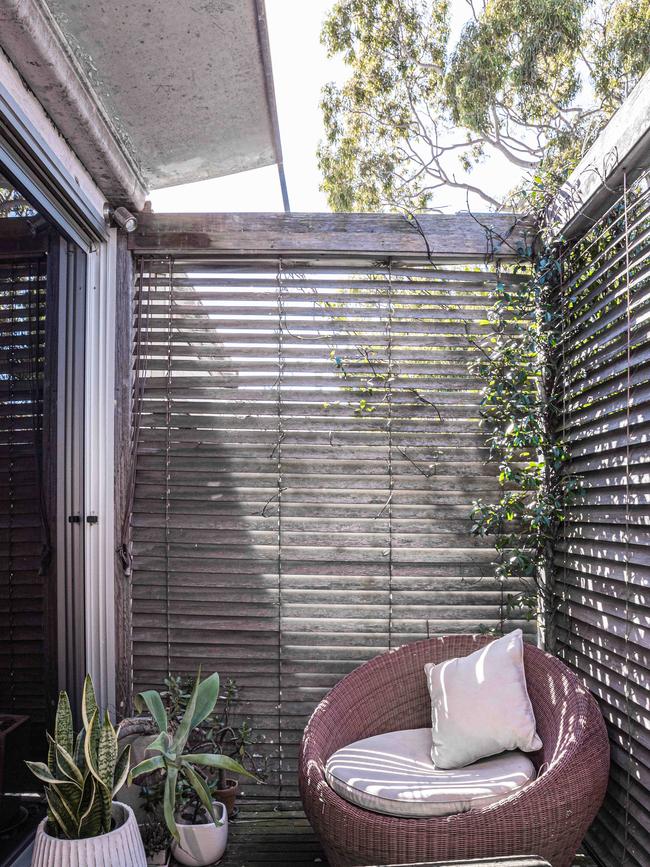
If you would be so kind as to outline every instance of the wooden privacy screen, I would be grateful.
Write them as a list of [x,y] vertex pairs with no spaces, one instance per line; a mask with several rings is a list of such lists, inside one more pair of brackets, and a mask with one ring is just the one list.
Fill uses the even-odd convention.
[[562,429],[571,450],[570,470],[582,477],[583,495],[570,513],[556,555],[559,602],[558,641],[561,656],[578,671],[590,690],[599,698],[611,737],[612,773],[606,802],[587,839],[600,861],[607,866],[647,867],[650,848],[650,740],[647,717],[650,708],[648,587],[650,572],[650,420],[650,357],[648,346],[650,315],[650,193],[647,173],[629,187],[581,240],[564,251],[562,296],[565,324],[560,360],[563,367]]
[[271,761],[271,784],[256,794],[295,795],[296,750],[307,718],[328,688],[361,662],[389,648],[436,633],[469,632],[500,625],[505,615],[504,587],[493,578],[494,551],[469,534],[472,499],[493,495],[498,484],[477,419],[480,383],[467,369],[489,331],[486,314],[494,273],[387,264],[279,261],[140,256],[136,259],[138,316],[136,359],[139,393],[137,479],[134,508],[133,675],[135,690],[159,684],[167,672],[213,671],[236,678],[241,689],[241,710],[264,738]]
[[[36,755],[42,751],[43,730],[49,711],[47,623],[48,585],[48,533],[46,524],[43,485],[43,432],[47,271],[45,253],[29,255],[0,255],[0,713],[28,714],[31,719]],[[18,782],[13,780],[7,784],[9,789]]]

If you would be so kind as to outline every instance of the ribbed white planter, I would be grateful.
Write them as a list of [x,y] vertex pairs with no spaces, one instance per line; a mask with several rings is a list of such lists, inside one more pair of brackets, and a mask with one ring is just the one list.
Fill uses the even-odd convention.
[[226,850],[228,837],[228,817],[226,808],[223,803],[215,801],[214,806],[218,812],[218,816],[222,823],[219,827],[212,822],[203,824],[193,825],[186,822],[181,818],[177,818],[177,825],[180,837],[180,843],[172,841],[172,853],[176,861],[189,867],[205,867],[211,865],[220,860]]
[[37,829],[32,858],[32,867],[147,867],[146,856],[140,833],[133,811],[126,805],[114,801],[112,813],[116,826],[113,831],[99,836],[80,840],[58,839],[51,836],[45,830],[46,820],[41,821]]

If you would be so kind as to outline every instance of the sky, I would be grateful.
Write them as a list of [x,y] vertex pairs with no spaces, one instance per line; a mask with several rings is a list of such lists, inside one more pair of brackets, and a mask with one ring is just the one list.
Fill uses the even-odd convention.
[[[266,4],[276,97],[286,176],[291,208],[294,212],[320,212],[330,210],[324,193],[320,191],[321,177],[317,164],[316,151],[323,134],[322,114],[319,106],[322,87],[331,80],[340,85],[345,81],[347,70],[341,59],[328,57],[319,39],[322,23],[333,4],[333,0],[266,0]],[[155,212],[256,211],[279,211],[283,210],[277,167],[270,166],[231,176],[154,191],[150,196]],[[516,170],[503,157],[495,156],[472,173],[473,182],[497,193],[511,189],[517,181]],[[440,203],[447,212],[461,211],[466,207],[466,197],[463,191],[445,191]],[[452,0],[452,35],[459,33],[467,14],[467,0]],[[485,203],[471,202],[473,209],[485,210]]]

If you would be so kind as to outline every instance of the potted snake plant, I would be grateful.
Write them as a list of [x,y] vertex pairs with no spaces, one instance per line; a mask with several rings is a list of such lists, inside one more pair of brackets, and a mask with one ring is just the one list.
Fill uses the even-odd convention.
[[107,712],[102,715],[97,705],[92,680],[88,675],[84,683],[82,701],[83,728],[77,735],[73,730],[73,718],[67,693],[60,692],[53,736],[48,734],[48,762],[27,762],[27,766],[45,787],[48,814],[37,829],[31,867],[83,867],[91,864],[97,867],[146,867],[146,857],[137,823],[131,807],[112,800],[127,779],[130,762],[130,746],[118,754],[118,738]]
[[226,849],[228,833],[228,815],[224,804],[213,799],[207,779],[210,771],[221,770],[257,779],[238,762],[226,755],[214,753],[189,753],[185,751],[190,735],[213,711],[219,695],[219,675],[215,672],[202,682],[199,671],[184,714],[177,724],[169,720],[160,694],[154,690],[139,693],[135,707],[142,712],[146,706],[158,730],[158,736],[147,746],[147,751],[157,754],[144,760],[131,769],[129,779],[158,772],[163,775],[163,814],[165,823],[172,837],[172,852],[175,860],[190,867],[204,867],[220,859]]

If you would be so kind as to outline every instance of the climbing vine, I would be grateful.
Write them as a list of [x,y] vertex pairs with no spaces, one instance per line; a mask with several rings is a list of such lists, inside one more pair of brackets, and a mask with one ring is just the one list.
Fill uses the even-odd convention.
[[566,471],[567,449],[559,434],[562,394],[559,344],[562,338],[562,314],[558,291],[561,275],[561,264],[556,250],[550,248],[535,260],[531,274],[523,275],[524,266],[515,267],[511,281],[497,280],[489,314],[493,331],[488,347],[472,365],[473,371],[484,380],[481,413],[491,459],[498,462],[501,496],[493,501],[475,500],[472,512],[472,530],[476,535],[493,537],[497,552],[496,575],[505,587],[518,586],[519,590],[506,592],[506,613],[538,620],[547,649],[553,648],[553,616],[556,606],[553,578],[553,558],[554,544],[567,511],[579,491],[579,480]]

